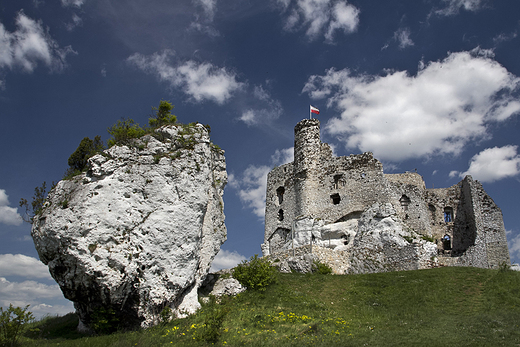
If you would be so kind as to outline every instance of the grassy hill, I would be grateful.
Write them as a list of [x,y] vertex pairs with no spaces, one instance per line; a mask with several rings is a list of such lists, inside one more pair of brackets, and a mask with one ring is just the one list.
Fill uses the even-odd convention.
[[85,336],[74,332],[78,319],[72,314],[64,317],[48,318],[32,325],[32,330],[23,337],[23,344],[29,346],[207,346],[343,346],[520,346],[520,272],[451,267],[425,270],[359,275],[280,274],[279,281],[264,292],[246,292],[233,299],[225,300],[220,304],[207,304],[195,315],[154,328],[135,332],[120,332],[103,336]]

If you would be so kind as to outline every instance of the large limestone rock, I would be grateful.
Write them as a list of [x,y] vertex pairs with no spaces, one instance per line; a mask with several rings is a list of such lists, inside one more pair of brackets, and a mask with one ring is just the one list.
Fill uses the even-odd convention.
[[48,265],[52,275],[59,285],[66,298],[73,301],[82,325],[88,328],[98,312],[113,312],[120,323],[127,327],[147,327],[157,323],[162,310],[168,306],[178,315],[194,312],[198,307],[197,290],[209,271],[210,265],[226,238],[222,197],[227,178],[224,153],[211,143],[206,129],[200,124],[188,126],[168,126],[157,129],[153,136],[147,135],[128,146],[115,146],[89,160],[91,168],[87,173],[60,182],[49,194],[42,214],[34,219],[32,235],[41,260]]

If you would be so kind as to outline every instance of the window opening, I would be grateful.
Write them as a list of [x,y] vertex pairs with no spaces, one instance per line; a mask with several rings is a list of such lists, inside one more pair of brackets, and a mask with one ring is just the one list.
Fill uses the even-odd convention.
[[446,223],[452,222],[453,220],[453,209],[450,207],[446,207],[444,210],[444,219]]
[[279,187],[276,191],[278,199],[278,203],[281,204],[283,201],[283,196],[285,191],[284,187]]
[[400,201],[401,206],[402,206],[404,211],[407,211],[408,209],[408,207],[411,201],[406,195],[402,195],[402,196],[399,201]]
[[443,249],[444,250],[451,250],[451,239],[449,235],[447,234],[445,234],[442,239]]
[[333,187],[334,189],[338,189],[341,187],[345,186],[345,181],[342,174],[338,174],[334,175],[334,182]]
[[283,221],[284,219],[284,213],[282,209],[281,208],[278,212],[278,219],[279,221]]
[[333,204],[336,205],[340,203],[341,199],[339,194],[334,194],[330,196]]

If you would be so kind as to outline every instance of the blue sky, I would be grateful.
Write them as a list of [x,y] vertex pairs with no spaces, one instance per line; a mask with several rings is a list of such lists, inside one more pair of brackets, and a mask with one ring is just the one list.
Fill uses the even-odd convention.
[[37,315],[72,312],[72,308],[39,260],[30,236],[30,224],[20,222],[19,198],[31,199],[35,186],[60,180],[67,168],[67,159],[84,137],[109,139],[106,129],[124,116],[144,125],[152,108],[162,100],[172,101],[179,121],[210,124],[212,140],[226,151],[229,182],[224,195],[228,238],[215,266],[228,267],[259,252],[263,237],[263,216],[266,174],[273,167],[292,160],[293,126],[309,114],[309,104],[319,107],[323,141],[332,145],[337,156],[372,151],[383,163],[386,173],[418,170],[429,188],[453,186],[467,173],[478,179],[503,212],[513,262],[520,262],[520,161],[519,140],[520,90],[520,3],[516,0],[386,0],[297,0],[239,1],[203,0],[150,1],[138,0],[19,0],[0,3],[0,117],[2,126],[0,166],[0,306],[29,304]]

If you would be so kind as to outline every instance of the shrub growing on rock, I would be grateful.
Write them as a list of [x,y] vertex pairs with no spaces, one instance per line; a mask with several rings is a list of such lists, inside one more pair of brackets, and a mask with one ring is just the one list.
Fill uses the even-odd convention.
[[177,120],[176,116],[171,114],[171,110],[175,107],[168,101],[161,100],[158,108],[152,106],[152,111],[153,115],[152,118],[149,118],[149,126],[153,128],[157,128],[164,125],[175,124]]
[[104,146],[100,136],[98,135],[92,140],[88,137],[83,138],[75,152],[71,154],[68,160],[69,169],[67,171],[65,175],[67,177],[73,176],[78,174],[84,171],[87,167],[89,158],[100,152],[104,149]]
[[233,271],[233,277],[248,289],[254,290],[265,291],[270,284],[276,282],[278,271],[276,267],[273,267],[270,261],[264,258],[258,258],[257,253],[254,256],[250,258],[249,262],[245,261],[235,267]]

